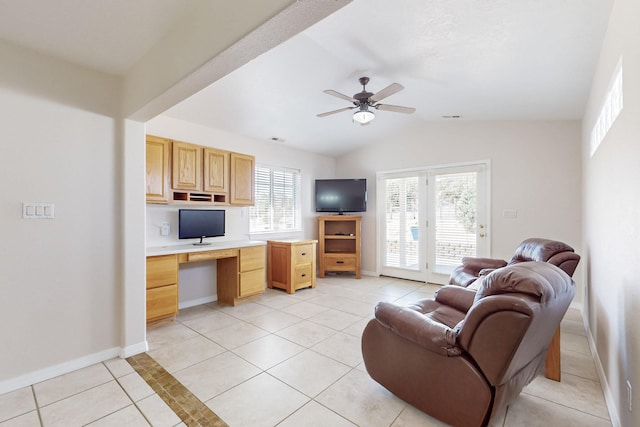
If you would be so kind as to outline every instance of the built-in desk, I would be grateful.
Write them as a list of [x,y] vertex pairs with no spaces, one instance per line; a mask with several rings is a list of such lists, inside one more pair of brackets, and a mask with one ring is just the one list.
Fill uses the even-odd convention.
[[235,305],[243,298],[263,293],[265,289],[265,250],[266,242],[260,241],[229,241],[204,246],[186,245],[179,245],[147,248],[146,300],[147,312],[146,318],[148,323],[175,317],[178,312],[178,266],[182,263],[209,261],[217,261],[217,298],[219,302],[231,305]]

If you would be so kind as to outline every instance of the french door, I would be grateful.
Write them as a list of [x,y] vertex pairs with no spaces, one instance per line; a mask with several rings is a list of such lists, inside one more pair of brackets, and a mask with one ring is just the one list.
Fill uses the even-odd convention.
[[442,284],[446,284],[453,268],[459,265],[463,256],[476,256],[485,257],[489,254],[488,219],[487,164],[478,164],[416,170],[378,174],[377,198],[379,272],[384,275]]

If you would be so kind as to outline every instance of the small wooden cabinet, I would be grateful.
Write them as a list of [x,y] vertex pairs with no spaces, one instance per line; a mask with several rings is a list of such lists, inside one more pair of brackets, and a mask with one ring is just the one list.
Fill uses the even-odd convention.
[[146,262],[146,321],[148,323],[167,318],[176,317],[178,310],[178,263],[176,255],[148,256]]
[[316,276],[316,240],[269,240],[267,244],[268,288],[277,288],[286,290],[290,294],[294,293],[296,290],[304,288],[315,288]]
[[230,203],[233,205],[243,205],[250,206],[254,205],[254,194],[255,178],[254,174],[255,168],[255,157],[248,155],[236,153],[230,153],[231,171],[231,180]]
[[168,203],[170,200],[170,159],[171,140],[148,135],[146,139],[146,203]]
[[324,277],[326,271],[350,271],[355,272],[356,278],[361,279],[361,216],[341,215],[334,215],[332,216],[324,216],[318,217],[319,227],[319,277]]

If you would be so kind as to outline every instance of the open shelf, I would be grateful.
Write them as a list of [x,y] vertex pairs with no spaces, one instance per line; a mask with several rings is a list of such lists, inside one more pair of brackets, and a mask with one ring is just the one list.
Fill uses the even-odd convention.
[[360,230],[361,216],[322,216],[318,218],[319,224],[319,277],[324,277],[325,271],[355,271],[357,279],[361,277],[360,268],[360,255],[361,249]]

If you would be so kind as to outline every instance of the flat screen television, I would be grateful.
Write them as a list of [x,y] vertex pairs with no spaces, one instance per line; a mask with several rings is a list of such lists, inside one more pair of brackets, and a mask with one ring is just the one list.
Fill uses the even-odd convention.
[[179,239],[189,239],[198,238],[201,240],[193,245],[207,245],[211,243],[203,242],[203,238],[225,236],[225,210],[189,209],[179,209],[179,219],[178,223],[179,233]]
[[367,188],[366,179],[362,178],[358,179],[319,179],[315,181],[315,198],[316,212],[325,212],[342,214],[352,212],[365,212],[367,200]]

